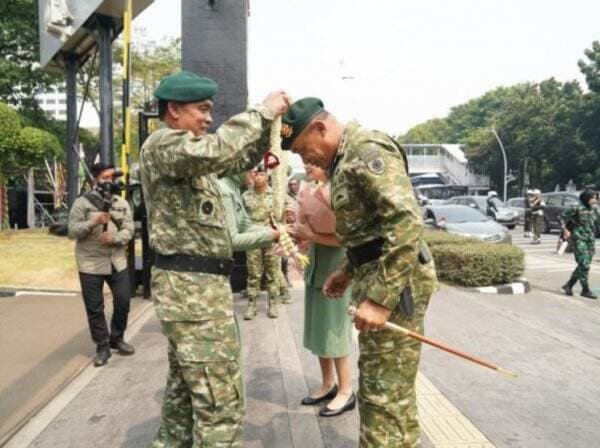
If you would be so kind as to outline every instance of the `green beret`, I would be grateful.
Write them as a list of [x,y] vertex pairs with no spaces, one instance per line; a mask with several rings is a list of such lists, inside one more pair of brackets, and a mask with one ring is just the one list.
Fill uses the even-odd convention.
[[167,76],[161,80],[158,86],[154,91],[154,95],[157,99],[166,101],[183,102],[181,103],[200,101],[212,98],[216,93],[218,89],[217,83],[213,80],[209,78],[199,76],[194,73],[187,71],[180,71],[180,72]]
[[282,118],[282,149],[287,150],[291,149],[293,142],[298,136],[311,122],[314,117],[325,110],[323,102],[319,99],[314,97],[307,97],[294,102]]

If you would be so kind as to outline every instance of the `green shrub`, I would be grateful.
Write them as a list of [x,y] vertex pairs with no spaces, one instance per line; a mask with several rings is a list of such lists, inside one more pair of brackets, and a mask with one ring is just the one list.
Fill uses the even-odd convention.
[[436,264],[436,268],[439,279],[446,282],[468,287],[487,286],[508,283],[517,279],[522,275],[524,268],[524,254],[522,250],[515,246],[503,244],[493,244],[478,240],[466,238],[437,231],[425,233],[425,238],[429,245]]

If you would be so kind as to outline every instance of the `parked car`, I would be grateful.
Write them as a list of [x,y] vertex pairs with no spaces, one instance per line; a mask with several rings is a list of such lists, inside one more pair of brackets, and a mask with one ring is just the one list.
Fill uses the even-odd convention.
[[[567,209],[580,204],[579,195],[580,197],[581,192],[553,192],[541,194],[546,204],[544,212],[544,224],[543,233],[549,233],[553,230],[562,228],[559,221],[559,215]],[[600,238],[600,221],[596,220],[596,238]]]
[[462,205],[427,206],[424,212],[425,224],[430,227],[453,234],[483,240],[492,243],[504,243],[511,244],[512,240],[510,235],[505,227],[499,224],[473,207]]
[[[494,203],[498,211],[496,212],[492,211],[490,216],[499,223],[504,225],[511,229],[515,228],[516,224],[517,224],[518,214],[510,209],[501,201],[497,198],[493,198]],[[457,196],[448,200],[446,204],[465,205],[478,210],[485,215],[488,215],[487,197],[483,196]]]
[[506,207],[518,214],[517,220],[517,224],[524,225],[525,221],[525,197],[518,197],[509,199],[506,203]]

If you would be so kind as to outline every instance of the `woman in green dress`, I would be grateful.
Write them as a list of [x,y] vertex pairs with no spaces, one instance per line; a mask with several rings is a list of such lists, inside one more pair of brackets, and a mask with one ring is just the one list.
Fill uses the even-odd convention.
[[352,390],[350,353],[352,324],[347,312],[350,301],[350,291],[346,291],[345,297],[338,299],[330,299],[323,294],[322,287],[329,274],[339,267],[346,255],[335,236],[335,216],[331,208],[329,186],[324,170],[311,165],[306,165],[307,177],[319,183],[312,188],[305,183],[298,196],[298,212],[295,235],[298,239],[309,242],[309,252],[310,264],[305,270],[305,301],[304,346],[318,357],[322,375],[321,387],[302,400],[303,405],[313,405],[329,402],[318,412],[322,416],[334,416],[355,408],[356,398]]

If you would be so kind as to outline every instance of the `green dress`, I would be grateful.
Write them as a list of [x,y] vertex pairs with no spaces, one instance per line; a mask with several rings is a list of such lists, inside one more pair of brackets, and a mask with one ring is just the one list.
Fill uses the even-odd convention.
[[305,309],[304,332],[304,347],[319,357],[334,358],[350,355],[352,323],[347,311],[350,301],[350,290],[347,290],[343,297],[338,299],[327,298],[322,292],[322,286],[329,275],[340,266],[345,256],[345,252],[343,248],[325,246],[311,243],[309,251],[310,265],[306,268],[304,277],[305,283]]

